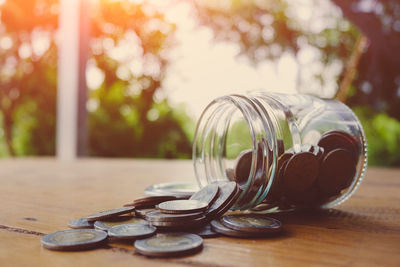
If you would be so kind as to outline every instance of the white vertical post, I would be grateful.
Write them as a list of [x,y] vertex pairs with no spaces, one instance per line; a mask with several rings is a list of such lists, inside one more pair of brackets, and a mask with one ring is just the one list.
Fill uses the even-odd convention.
[[59,28],[58,37],[58,86],[57,109],[57,139],[56,149],[57,157],[62,160],[73,160],[77,155],[77,146],[78,94],[79,74],[78,76],[79,58],[79,25],[80,17],[79,0],[60,0]]

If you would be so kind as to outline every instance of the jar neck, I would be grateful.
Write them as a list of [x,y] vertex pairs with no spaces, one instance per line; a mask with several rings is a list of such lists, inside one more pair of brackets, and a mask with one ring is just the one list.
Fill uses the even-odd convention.
[[277,120],[273,109],[259,101],[257,97],[238,95],[229,95],[217,99],[210,103],[204,111],[199,121],[194,138],[193,149],[194,170],[198,181],[201,187],[214,182],[232,180],[227,170],[235,170],[236,161],[240,153],[246,152],[251,155],[250,166],[247,177],[237,183],[241,192],[234,209],[246,209],[261,203],[268,194],[276,172],[278,150],[277,137]]

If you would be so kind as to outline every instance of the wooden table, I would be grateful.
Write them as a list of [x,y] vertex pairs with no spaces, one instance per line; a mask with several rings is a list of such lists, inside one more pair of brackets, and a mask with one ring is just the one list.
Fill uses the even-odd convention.
[[386,169],[370,168],[362,185],[351,199],[335,209],[322,212],[293,214],[280,217],[286,230],[282,236],[265,239],[238,239],[223,237],[205,240],[203,252],[194,255],[179,258],[161,259],[154,259],[134,254],[133,246],[114,244],[95,250],[76,252],[56,252],[41,248],[40,239],[42,235],[67,228],[68,221],[101,210],[118,207],[142,195],[144,188],[152,184],[171,181],[184,180],[190,181],[194,179],[191,161],[171,161],[84,159],[71,163],[60,162],[55,159],[44,159],[32,159],[4,160],[0,161],[0,266],[153,266],[185,265],[200,266],[297,266],[301,265],[364,266],[400,266],[400,169]]

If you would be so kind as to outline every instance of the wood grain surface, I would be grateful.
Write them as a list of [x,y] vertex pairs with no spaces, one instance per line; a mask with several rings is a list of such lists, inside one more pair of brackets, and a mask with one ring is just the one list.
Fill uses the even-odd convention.
[[370,168],[363,183],[352,198],[334,209],[317,212],[278,214],[273,215],[284,223],[284,234],[278,237],[262,239],[239,239],[224,237],[205,239],[203,251],[197,254],[178,258],[158,259],[135,255],[133,246],[129,244],[110,243],[106,246],[95,250],[76,252],[54,252],[42,248],[40,241],[41,235],[68,228],[68,221],[85,216],[97,211],[119,207],[143,195],[143,190],[151,184],[174,181],[194,181],[192,165],[190,161],[84,159],[67,163],[48,158],[38,159],[0,160],[0,266],[180,266],[184,265],[197,266],[387,266],[400,266],[400,169],[390,169]]

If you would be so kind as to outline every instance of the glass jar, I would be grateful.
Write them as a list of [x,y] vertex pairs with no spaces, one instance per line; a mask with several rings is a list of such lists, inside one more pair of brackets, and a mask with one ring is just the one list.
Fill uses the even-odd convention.
[[253,208],[260,204],[270,211],[290,210],[306,207],[329,207],[343,202],[354,193],[364,176],[367,164],[367,148],[366,139],[360,122],[354,113],[345,104],[332,100],[324,100],[309,95],[268,93],[263,92],[244,95],[230,95],[217,98],[206,107],[198,122],[193,145],[193,156],[194,168],[198,183],[202,187],[210,183],[222,181],[236,181],[240,190],[240,194],[233,208],[242,210]]

